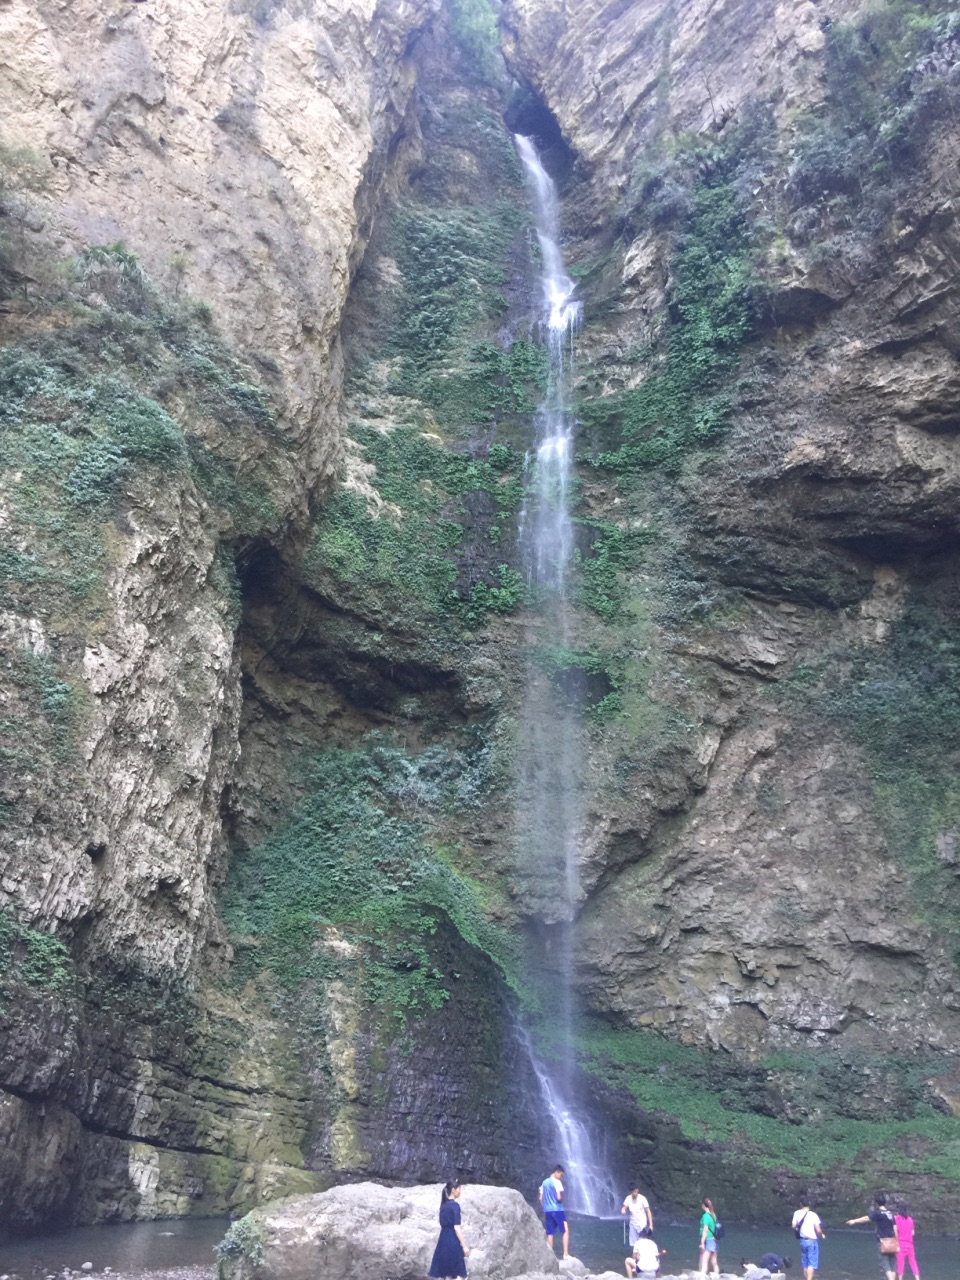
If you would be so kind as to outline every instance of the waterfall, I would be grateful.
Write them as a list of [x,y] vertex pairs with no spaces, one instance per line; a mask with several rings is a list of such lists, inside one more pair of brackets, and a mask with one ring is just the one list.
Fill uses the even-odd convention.
[[[569,1208],[598,1217],[616,1211],[618,1194],[587,1126],[578,1116],[572,1094],[574,921],[579,902],[579,833],[582,820],[578,750],[579,716],[563,695],[546,692],[531,661],[524,718],[522,795],[524,799],[523,861],[542,918],[552,927],[544,949],[551,977],[549,1015],[559,1048],[560,1071],[552,1076],[539,1059],[526,1032],[518,1033],[539,1082],[542,1104],[555,1129],[561,1159],[568,1173],[566,1200]],[[560,247],[557,191],[530,138],[517,135],[515,141],[532,193],[541,262],[541,327],[549,354],[546,390],[536,418],[537,441],[534,455],[528,459],[527,495],[520,521],[520,543],[531,585],[540,597],[541,615],[533,640],[561,648],[569,642],[567,578],[573,554],[573,526],[569,511],[569,485],[574,441],[570,383],[574,335],[581,321],[581,305],[574,295],[575,283],[565,271]]]

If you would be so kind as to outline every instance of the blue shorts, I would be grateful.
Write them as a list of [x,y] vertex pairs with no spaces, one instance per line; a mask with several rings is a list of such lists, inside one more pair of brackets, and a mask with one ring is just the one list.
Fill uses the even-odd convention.
[[817,1269],[819,1266],[819,1241],[815,1239],[809,1239],[802,1237],[800,1241],[801,1257],[801,1264],[803,1268],[810,1268]]
[[709,1253],[717,1253],[718,1249],[717,1243],[715,1237],[708,1236],[703,1246],[703,1251]]
[[565,1214],[563,1210],[557,1211],[549,1211],[545,1212],[545,1230],[546,1234],[551,1236],[563,1233],[565,1225]]

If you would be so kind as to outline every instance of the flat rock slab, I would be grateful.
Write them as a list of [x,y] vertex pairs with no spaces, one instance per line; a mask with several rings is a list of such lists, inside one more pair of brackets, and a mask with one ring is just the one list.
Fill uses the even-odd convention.
[[[219,1280],[391,1280],[425,1280],[439,1233],[440,1185],[393,1189],[369,1182],[339,1186],[324,1192],[262,1206],[233,1227],[230,1237],[246,1242],[243,1249],[221,1257]],[[557,1280],[558,1260],[546,1245],[542,1223],[517,1190],[472,1184],[461,1190],[462,1232],[471,1252],[467,1263],[471,1280],[509,1280],[520,1275],[541,1275]]]

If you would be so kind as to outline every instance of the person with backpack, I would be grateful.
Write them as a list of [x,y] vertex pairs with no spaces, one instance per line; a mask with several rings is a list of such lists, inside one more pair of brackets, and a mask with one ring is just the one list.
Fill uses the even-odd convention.
[[701,1200],[702,1215],[700,1221],[700,1235],[699,1239],[701,1276],[705,1276],[711,1271],[720,1275],[717,1240],[723,1236],[723,1228],[719,1222],[712,1202],[706,1197]]
[[814,1280],[815,1273],[819,1266],[819,1240],[825,1238],[820,1217],[806,1203],[793,1214],[791,1226],[800,1243],[801,1253],[801,1265],[803,1269],[804,1280]]
[[872,1206],[867,1214],[858,1218],[847,1220],[848,1226],[872,1223],[876,1230],[881,1268],[885,1275],[885,1280],[895,1280],[895,1267],[899,1249],[895,1216],[886,1206],[886,1198],[884,1193],[877,1191],[874,1196]]

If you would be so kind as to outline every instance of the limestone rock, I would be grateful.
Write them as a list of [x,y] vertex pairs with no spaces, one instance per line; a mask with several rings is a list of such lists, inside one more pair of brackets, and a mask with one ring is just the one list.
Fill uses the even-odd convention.
[[799,4],[748,3],[715,5],[708,0],[693,0],[671,11],[645,0],[631,4],[608,0],[573,6],[562,0],[507,0],[502,9],[507,58],[538,90],[557,116],[570,143],[611,190],[624,189],[648,133],[668,117],[676,131],[708,132],[722,125],[750,98],[780,93],[779,111],[817,102],[822,93],[817,55],[824,46],[820,8],[809,0]]
[[[89,246],[123,242],[164,295],[204,304],[217,330],[253,361],[278,406],[277,530],[301,523],[318,485],[336,469],[341,452],[339,327],[348,289],[415,85],[411,43],[436,11],[436,0],[336,0],[314,7],[164,0],[144,5],[13,3],[0,6],[4,147],[24,147],[50,162],[50,183],[30,224],[54,262]],[[191,989],[202,956],[219,963],[229,953],[216,909],[226,858],[220,806],[239,753],[240,665],[235,608],[217,574],[236,532],[184,469],[157,486],[133,480],[104,520],[108,553],[93,596],[62,616],[2,613],[0,703],[7,718],[19,695],[6,677],[11,657],[60,662],[79,710],[72,750],[49,787],[27,768],[2,772],[0,804],[17,809],[0,842],[0,907],[42,931],[71,938],[100,964],[128,965]],[[19,1034],[5,1037],[0,1104],[0,1135],[12,1153],[3,1209],[19,1229],[60,1218],[235,1211],[263,1196],[317,1185],[300,1152],[303,1087],[288,1088],[271,1066],[281,1033],[267,1016],[247,1027],[244,1048],[211,1037],[218,1063],[195,1080],[207,1011],[195,1007],[165,1050],[166,996],[154,994],[151,1011],[126,1009],[126,1027],[104,998],[81,1016],[19,991],[3,1005]],[[229,424],[210,412],[189,427],[233,465],[256,465],[257,458],[239,457]],[[0,518],[5,538],[21,536],[5,473]],[[18,341],[3,304],[3,342]],[[102,294],[85,299],[91,315],[105,310]],[[257,1102],[268,1077],[270,1102]]]
[[[9,51],[2,73],[6,144],[25,146],[54,159],[52,190],[46,198],[62,251],[123,240],[161,285],[175,284],[205,300],[236,345],[257,354],[279,381],[283,433],[289,445],[277,505],[288,518],[302,518],[314,489],[340,458],[338,325],[387,156],[415,83],[407,45],[435,8],[434,0],[335,0],[307,16],[279,6],[265,25],[255,20],[254,8],[221,0],[201,8],[183,0],[127,8],[106,20],[100,0],[42,7],[16,0],[0,9],[0,44]],[[187,973],[216,929],[211,896],[224,858],[217,807],[236,755],[240,676],[228,606],[209,579],[218,541],[225,533],[190,483],[172,483],[164,493],[139,492],[122,518],[130,536],[119,539],[106,602],[77,672],[91,695],[83,800],[58,804],[52,824],[41,796],[27,842],[10,841],[0,855],[0,897],[44,929],[90,917],[101,949],[138,953],[148,964]],[[24,643],[37,649],[36,620],[24,620]],[[148,190],[167,194],[160,214]]]
[[[262,1207],[244,1220],[243,1233],[257,1238],[259,1262],[242,1253],[221,1255],[220,1280],[312,1280],[319,1275],[326,1280],[368,1280],[370,1275],[425,1276],[439,1235],[440,1185],[407,1188],[385,1187],[372,1182],[334,1187],[322,1193]],[[463,1218],[462,1230],[470,1252],[469,1275],[498,1280],[530,1273],[557,1275],[557,1261],[547,1248],[540,1220],[518,1192],[506,1188],[474,1185],[464,1186],[460,1200]]]

